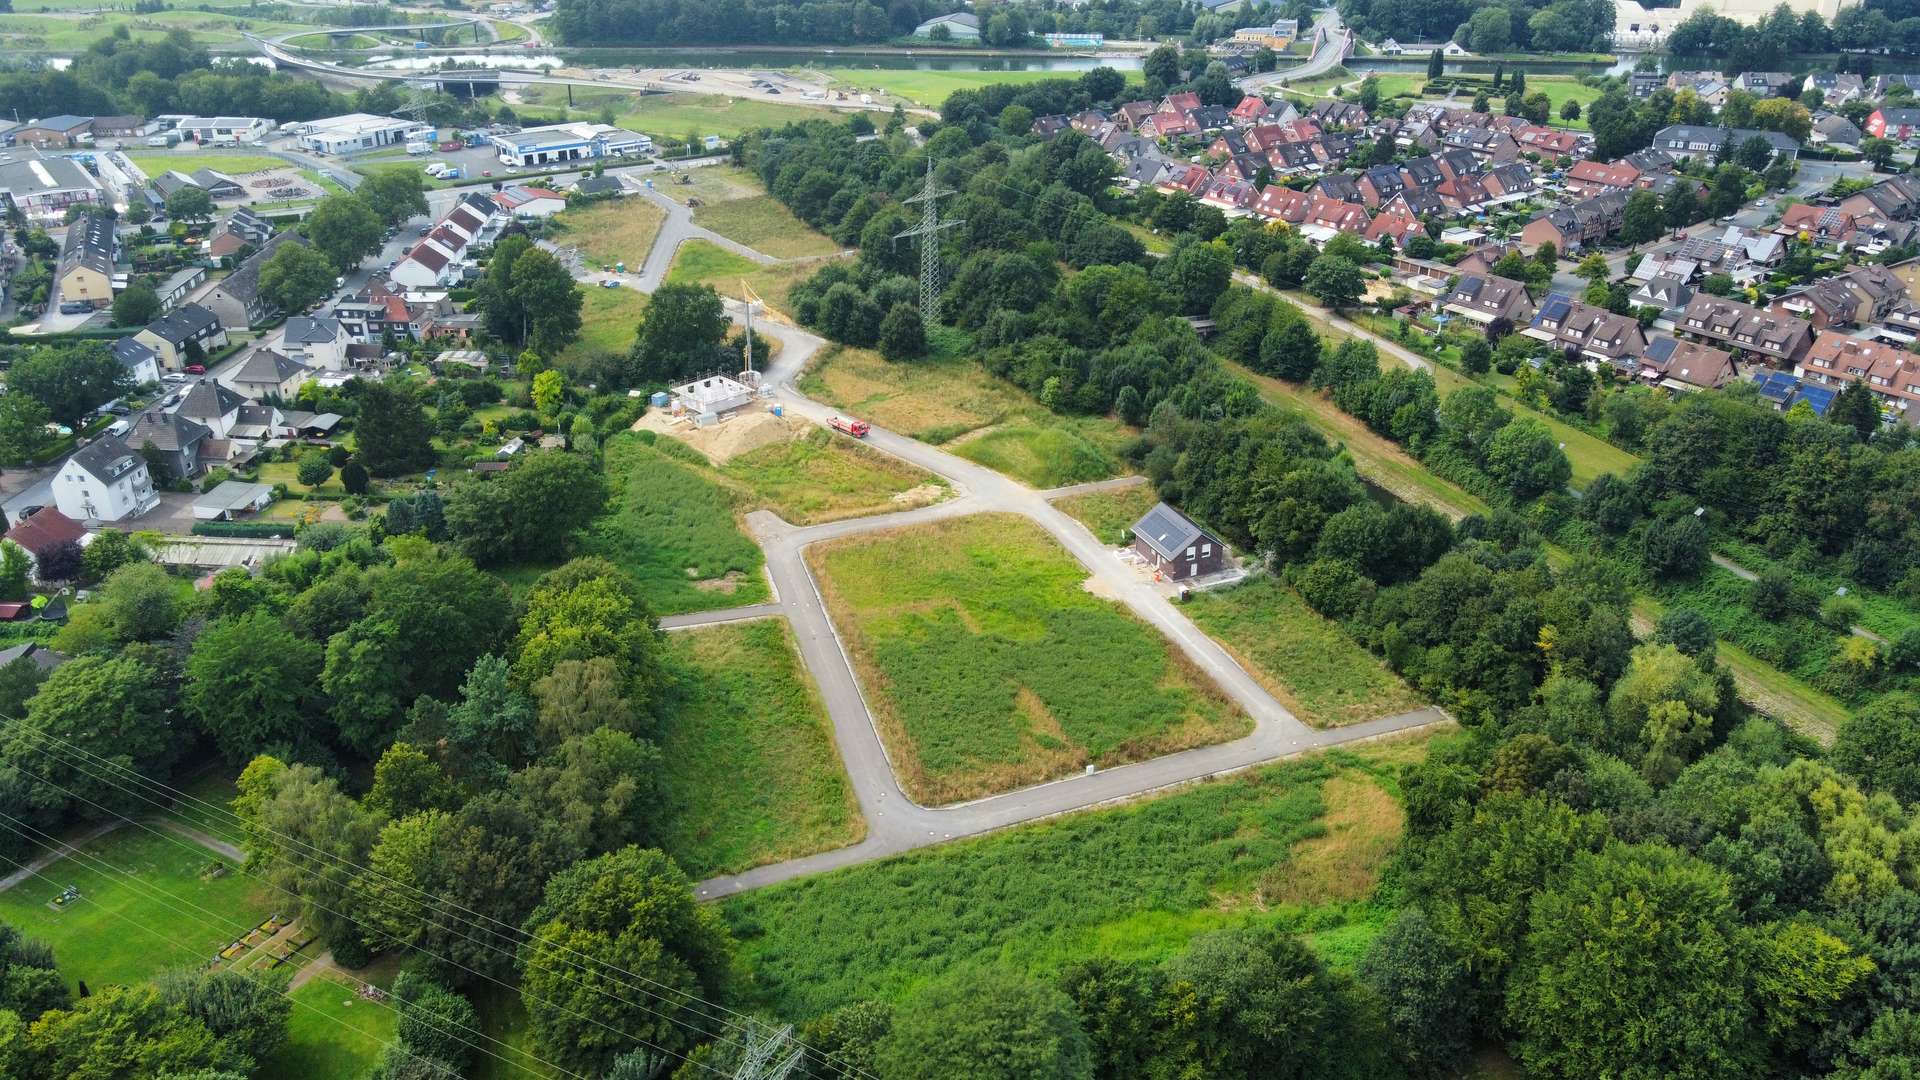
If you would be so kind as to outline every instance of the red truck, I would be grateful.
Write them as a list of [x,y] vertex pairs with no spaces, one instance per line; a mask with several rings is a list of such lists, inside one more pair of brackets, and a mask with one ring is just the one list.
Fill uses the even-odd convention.
[[864,438],[870,433],[870,426],[866,421],[851,419],[836,415],[829,419],[828,424],[832,429],[856,438]]

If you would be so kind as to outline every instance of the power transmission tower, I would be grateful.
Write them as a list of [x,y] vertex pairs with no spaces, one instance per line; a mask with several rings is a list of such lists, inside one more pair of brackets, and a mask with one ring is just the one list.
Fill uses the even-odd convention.
[[939,233],[963,223],[958,220],[940,221],[937,209],[937,199],[955,193],[937,186],[934,176],[932,159],[929,155],[923,191],[919,194],[903,201],[908,204],[919,203],[923,205],[922,223],[916,228],[895,235],[894,240],[913,237],[921,237],[920,309],[923,323],[930,327],[937,321],[941,282]]

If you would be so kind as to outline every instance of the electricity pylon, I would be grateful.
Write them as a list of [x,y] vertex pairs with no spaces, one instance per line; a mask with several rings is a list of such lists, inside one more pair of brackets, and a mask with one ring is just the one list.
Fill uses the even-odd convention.
[[923,205],[922,223],[917,227],[895,235],[894,240],[913,237],[921,237],[920,307],[923,324],[930,327],[937,322],[941,280],[939,233],[963,223],[958,220],[940,221],[937,209],[937,200],[955,192],[936,186],[932,160],[929,154],[925,181],[921,193],[903,201],[908,204],[919,203]]

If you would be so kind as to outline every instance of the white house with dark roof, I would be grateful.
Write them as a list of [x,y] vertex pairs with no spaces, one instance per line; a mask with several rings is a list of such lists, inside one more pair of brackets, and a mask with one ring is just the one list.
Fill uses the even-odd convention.
[[129,335],[115,341],[111,347],[112,355],[120,364],[135,385],[142,385],[159,382],[160,377],[160,366],[158,353],[150,346]]
[[146,460],[117,437],[106,435],[79,449],[60,464],[51,482],[56,507],[62,513],[78,521],[112,522],[146,513],[158,505],[159,499]]
[[339,371],[347,369],[346,350],[351,336],[339,318],[294,316],[287,319],[283,332],[282,353],[309,368],[321,370]]
[[259,274],[266,261],[285,243],[307,244],[305,238],[290,231],[275,234],[226,278],[214,284],[200,302],[217,316],[222,326],[231,329],[244,329],[266,321],[276,310],[273,304],[262,295],[259,289]]
[[148,448],[152,447],[152,459],[162,466],[162,480],[169,481],[192,478],[200,473],[206,445],[213,440],[213,433],[204,425],[172,413],[149,411],[141,413],[123,441],[148,457]]

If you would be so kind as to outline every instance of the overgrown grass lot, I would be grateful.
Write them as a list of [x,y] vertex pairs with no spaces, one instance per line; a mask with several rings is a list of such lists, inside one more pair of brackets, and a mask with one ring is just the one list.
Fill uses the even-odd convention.
[[848,647],[905,790],[921,802],[946,804],[1075,772],[1089,762],[1106,767],[1240,736],[1250,729],[1247,720],[1151,628],[1080,586],[1087,573],[1034,523],[1015,514],[982,514],[907,529],[847,538],[808,551],[823,594]]
[[768,255],[783,259],[827,255],[841,249],[832,239],[808,226],[770,195],[761,194],[702,206],[695,211],[694,218],[697,224]]
[[760,548],[739,528],[728,492],[665,446],[652,446],[644,433],[622,434],[609,439],[605,448],[606,469],[613,491],[609,511],[592,526],[583,545],[587,552],[604,556],[627,569],[656,613],[667,614],[761,603],[770,593],[760,570],[764,561]]
[[1395,779],[1400,764],[1423,757],[1429,736],[1420,735],[1273,765],[1116,808],[1085,812],[745,894],[723,904],[765,1003],[796,1021],[863,999],[899,1000],[921,983],[965,965],[1003,965],[1047,976],[1068,961],[1097,954],[1154,960],[1176,953],[1196,934],[1228,926],[1268,923],[1300,932],[1336,966],[1349,966],[1392,912],[1370,904],[1379,871],[1397,846],[1403,822]]
[[626,354],[632,350],[639,324],[647,306],[647,296],[636,289],[624,287],[616,288],[589,287],[583,290],[581,336],[554,359],[555,365],[566,371],[596,353]]
[[771,619],[676,632],[667,636],[675,702],[659,730],[663,766],[664,802],[658,818],[660,845],[695,879],[857,843],[866,831],[837,752],[823,704],[801,665],[787,622]]
[[1300,719],[1316,727],[1334,727],[1412,710],[1423,704],[1418,695],[1378,659],[1344,633],[1339,625],[1311,610],[1292,588],[1269,575],[1237,586],[1198,595],[1186,606],[1187,613],[1201,629],[1226,646],[1252,675]]
[[[226,859],[187,840],[136,823],[79,845],[78,853],[57,861],[0,894],[0,921],[52,947],[60,972],[71,985],[83,980],[91,987],[137,983],[175,966],[201,967],[221,949],[275,912],[284,896],[242,873]],[[57,910],[49,904],[68,884],[78,887],[81,899]]]
[[665,211],[643,197],[634,196],[593,203],[582,208],[563,211],[552,219],[555,230],[552,237],[557,244],[578,248],[585,256],[607,268],[624,261],[631,271],[637,271],[644,262],[665,220]]
[[792,524],[809,524],[898,510],[944,498],[948,491],[945,481],[902,461],[822,429],[815,429],[800,437],[762,447],[730,460],[719,472],[742,489],[753,506],[768,508]]
[[1118,490],[1094,492],[1055,500],[1054,506],[1080,521],[1104,543],[1117,546],[1131,543],[1131,526],[1158,502],[1158,494],[1151,483],[1144,483]]
[[149,153],[128,150],[124,155],[151,177],[156,177],[171,169],[189,173],[197,169],[204,168],[235,175],[293,167],[293,163],[269,155],[201,150]]
[[799,382],[801,390],[817,400],[890,429],[948,449],[957,454],[1041,488],[1105,478],[1123,472],[1117,451],[1133,432],[1123,424],[1109,418],[1065,417],[1044,409],[1017,387],[989,374],[968,356],[966,341],[935,334],[939,347],[933,357],[909,363],[890,363],[871,350],[833,346],[823,352]]

